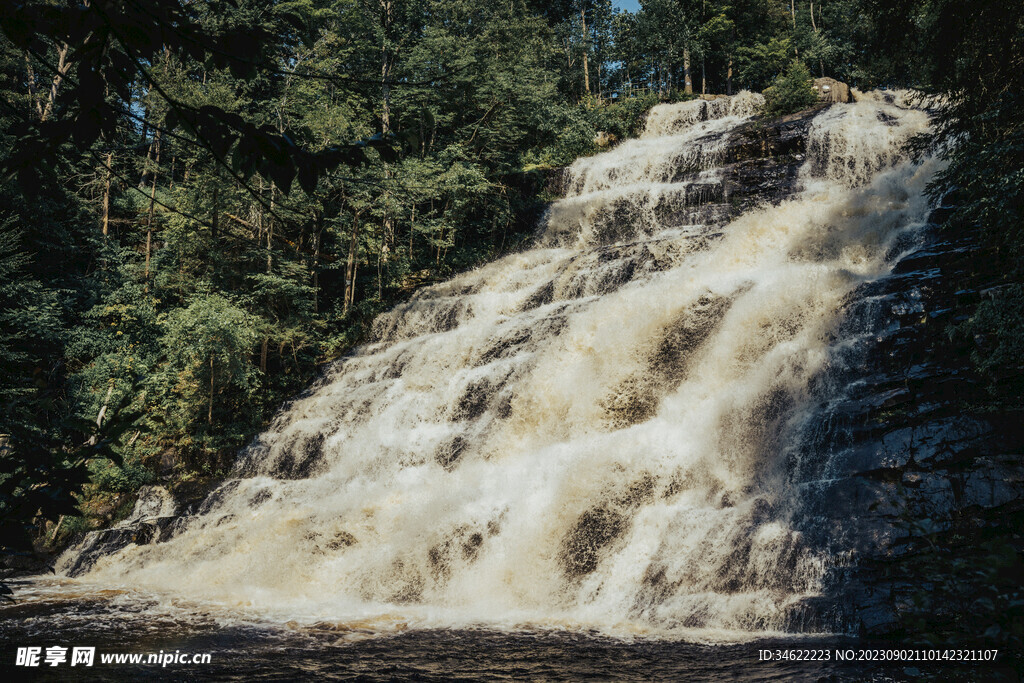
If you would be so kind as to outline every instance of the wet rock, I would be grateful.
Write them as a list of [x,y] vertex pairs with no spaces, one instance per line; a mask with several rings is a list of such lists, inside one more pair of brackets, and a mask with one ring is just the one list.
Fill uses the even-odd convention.
[[343,530],[336,532],[332,539],[326,546],[332,550],[336,550],[354,545],[359,541],[350,533]]
[[776,204],[798,190],[798,176],[805,159],[808,132],[812,121],[826,105],[820,105],[808,110],[779,118],[759,118],[740,126],[730,135],[724,156],[725,162],[722,172],[724,200],[732,207],[731,215],[735,216],[758,204]]
[[976,467],[964,475],[960,494],[962,505],[966,507],[993,508],[1024,499],[1024,473],[1021,469],[1022,456],[1012,455],[1001,458],[980,458],[974,463]]
[[457,435],[441,443],[435,451],[434,458],[445,470],[452,471],[457,465],[459,460],[469,444],[465,437]]
[[171,493],[164,486],[142,486],[138,492],[138,496],[132,513],[126,521],[127,524],[155,517],[169,517],[175,515],[178,505]]
[[569,578],[577,578],[591,573],[597,568],[603,549],[619,537],[628,528],[628,519],[617,511],[604,508],[589,510],[582,515],[564,540],[560,560],[566,574]]
[[63,570],[69,577],[77,577],[89,571],[101,557],[117,552],[131,544],[142,545],[165,541],[172,536],[171,531],[179,517],[160,517],[139,521],[135,521],[107,529],[90,532],[77,547],[69,550],[56,569]]
[[[829,573],[829,591],[843,608],[842,629],[871,636],[889,633],[897,627],[897,615],[923,586],[900,578],[894,567],[913,567],[918,554],[928,550],[926,535],[956,532],[967,538],[1000,525],[1008,511],[1024,506],[1024,474],[1014,433],[1019,431],[990,415],[974,413],[969,406],[986,402],[983,388],[973,371],[968,350],[951,343],[947,328],[981,298],[995,276],[984,267],[985,255],[970,234],[942,232],[936,223],[921,247],[898,263],[892,275],[853,293],[844,327],[861,331],[863,343],[844,349],[833,365],[846,369],[831,379],[846,387],[846,397],[823,406],[816,420],[824,426],[814,438],[812,448],[834,453],[822,483],[805,485],[804,529],[839,559]],[[939,209],[931,213],[932,221],[941,221],[950,212]]]
[[566,195],[570,178],[568,168],[561,168],[547,169],[543,172],[545,177],[543,184],[545,192],[552,196],[561,197]]
[[119,551],[130,544],[142,545],[165,541],[173,536],[182,506],[180,501],[164,486],[145,486],[140,488],[134,508],[129,517],[110,528],[89,532],[80,542],[70,549],[58,561],[57,569],[66,571],[69,576],[78,576],[89,570],[101,556]]
[[859,632],[863,635],[881,635],[892,631],[896,626],[896,615],[894,609],[887,605],[889,594],[873,594],[869,593],[861,596],[867,606],[858,612],[860,624]]
[[184,515],[190,515],[197,511],[210,493],[222,483],[221,479],[210,477],[200,477],[176,482],[169,486],[168,490],[175,502],[177,514]]
[[726,163],[731,163],[754,159],[786,158],[790,155],[802,154],[806,151],[807,134],[812,120],[828,105],[819,105],[807,110],[776,118],[757,118],[735,129],[730,135],[725,156]]

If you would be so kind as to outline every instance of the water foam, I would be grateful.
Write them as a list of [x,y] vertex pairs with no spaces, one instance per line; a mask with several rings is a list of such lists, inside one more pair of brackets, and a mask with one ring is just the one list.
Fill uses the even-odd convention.
[[[806,418],[807,387],[828,365],[830,341],[846,296],[859,284],[887,273],[886,255],[898,238],[921,227],[928,209],[924,188],[936,165],[904,162],[896,145],[927,125],[926,117],[874,101],[835,106],[815,118],[803,192],[780,204],[749,212],[727,225],[662,223],[643,207],[713,168],[728,132],[748,116],[750,97],[713,105],[720,119],[690,103],[652,110],[645,138],[573,165],[570,196],[554,205],[540,245],[428,289],[376,320],[373,341],[334,365],[314,388],[287,407],[239,460],[234,477],[210,497],[181,533],[163,544],[128,547],[101,560],[82,581],[157,590],[293,620],[356,620],[399,613],[420,625],[558,625],[626,632],[675,633],[697,628],[725,633],[786,630],[805,601],[820,594],[827,559],[795,526],[794,443]],[[675,181],[679,160],[698,159],[687,180]],[[629,208],[625,226],[615,220],[615,201]]]

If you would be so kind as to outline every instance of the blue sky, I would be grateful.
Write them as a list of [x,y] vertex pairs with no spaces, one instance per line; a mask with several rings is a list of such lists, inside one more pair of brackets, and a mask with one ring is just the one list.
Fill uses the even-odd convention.
[[621,9],[626,10],[633,12],[637,11],[639,8],[639,0],[613,0],[612,4],[616,7]]

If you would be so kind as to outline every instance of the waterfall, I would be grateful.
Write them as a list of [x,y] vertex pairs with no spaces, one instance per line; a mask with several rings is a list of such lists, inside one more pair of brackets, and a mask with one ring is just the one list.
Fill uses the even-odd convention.
[[656,106],[643,135],[568,168],[568,196],[552,205],[533,247],[424,290],[374,321],[372,341],[332,365],[315,385],[287,406],[239,458],[231,477],[163,542],[130,546],[100,559],[78,581],[147,590],[293,620],[354,620],[397,615],[421,625],[561,625],[664,633],[689,628],[759,631],[787,629],[800,606],[822,594],[829,557],[797,524],[801,477],[824,466],[807,467],[798,443],[809,422],[813,379],[827,373],[845,307],[857,285],[885,276],[924,223],[929,208],[924,191],[937,162],[905,160],[900,146],[928,126],[927,113],[879,97],[830,106],[811,120],[796,193],[738,214],[721,188],[730,139],[760,109],[761,96],[745,93],[729,98]]

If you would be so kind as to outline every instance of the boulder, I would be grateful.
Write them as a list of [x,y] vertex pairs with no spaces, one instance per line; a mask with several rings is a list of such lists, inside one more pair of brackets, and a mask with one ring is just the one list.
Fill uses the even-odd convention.
[[615,134],[604,131],[599,131],[594,138],[594,144],[600,148],[609,148],[617,142],[617,137]]
[[819,101],[834,103],[845,103],[851,101],[850,87],[844,83],[828,77],[822,77],[814,80],[813,86],[818,95]]

